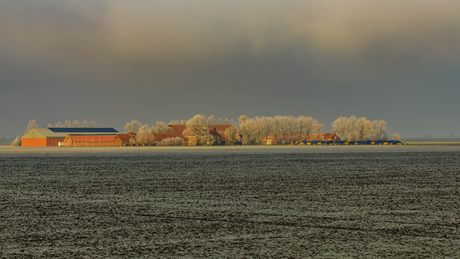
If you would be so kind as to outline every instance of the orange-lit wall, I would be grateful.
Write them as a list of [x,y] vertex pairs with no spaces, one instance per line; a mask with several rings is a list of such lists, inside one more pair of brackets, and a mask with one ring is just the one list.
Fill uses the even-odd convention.
[[72,138],[68,138],[66,137],[63,142],[64,142],[64,146],[69,147],[69,146],[73,146],[73,142]]
[[86,142],[78,142],[74,141],[73,144],[73,146],[78,146],[82,147],[87,146],[89,147],[94,146],[113,146],[113,145],[112,141],[108,142],[101,141],[101,142],[90,141]]
[[21,146],[58,146],[58,143],[64,141],[64,138],[23,138],[25,139],[21,139]]
[[63,142],[64,140],[64,138],[48,138],[47,141],[47,146],[58,146],[59,141],[60,142]]
[[47,144],[47,139],[45,138],[24,138],[22,139],[21,140],[21,146],[46,146]]

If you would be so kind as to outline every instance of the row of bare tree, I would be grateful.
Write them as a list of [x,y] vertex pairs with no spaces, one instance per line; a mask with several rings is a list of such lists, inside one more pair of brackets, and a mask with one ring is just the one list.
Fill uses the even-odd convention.
[[[171,133],[170,129],[167,125],[187,125],[187,122],[193,119],[188,120],[172,120],[168,123],[161,121],[156,121],[156,123],[150,127],[146,124],[143,124],[137,120],[133,120],[125,124],[125,132],[133,132],[137,133],[141,132],[145,134],[147,132],[152,132],[155,134],[166,134]],[[230,120],[226,118],[224,119],[220,118],[217,124],[213,115],[212,115],[207,118],[200,114],[200,124],[203,123],[206,125],[236,125],[236,122],[232,119]],[[197,118],[193,117],[196,118],[190,123],[196,123]]]
[[[386,126],[387,122],[383,120],[377,120],[371,121],[364,117],[357,118],[355,115],[350,117],[340,117],[335,120],[331,125],[333,130],[341,139],[346,140],[387,140],[389,136],[388,130]],[[393,139],[400,140],[399,134],[395,133],[393,136]]]
[[[300,140],[308,139],[311,134],[319,134],[324,129],[324,125],[320,123],[314,118],[306,116],[292,116],[256,117],[250,118],[245,115],[241,115],[238,120],[238,125],[232,120],[224,119],[219,122],[229,123],[233,126],[228,128],[224,134],[233,143],[240,138],[240,133],[242,134],[244,143],[250,143],[261,144],[264,137],[273,136],[278,143],[284,143],[287,139],[290,143]],[[389,136],[385,120],[377,120],[371,121],[363,117],[350,116],[352,117],[338,117],[332,124],[332,129],[342,140],[387,140]],[[213,140],[213,136],[210,135],[206,125],[215,125],[214,115],[207,118],[203,115],[197,115],[188,120],[172,121],[168,124],[179,124],[186,125],[186,129],[183,133],[183,135],[195,140],[199,140],[205,143]],[[127,131],[145,134],[149,132],[160,133],[170,133],[166,123],[157,121],[155,126],[149,127],[136,120],[126,123],[125,130]],[[400,139],[399,134],[395,133],[393,139]]]
[[300,116],[296,117],[292,116],[257,117],[249,118],[245,115],[241,115],[238,120],[239,122],[238,126],[243,135],[243,141],[246,143],[250,143],[261,144],[262,139],[272,134],[277,141],[280,139],[282,144],[287,139],[289,139],[291,143],[302,139],[302,136],[307,137],[312,134],[320,133],[324,127],[324,125],[320,123],[315,119],[311,117]]
[[[89,124],[86,120],[84,120],[81,122],[78,120],[73,120],[73,122],[68,121],[70,120],[65,120],[64,124],[59,121],[53,126],[59,128],[71,128],[69,127],[78,128],[94,128],[98,127],[98,125],[95,121],[91,121]],[[100,122],[99,127],[102,128],[104,127],[102,123],[101,124]],[[51,124],[48,124],[48,127],[53,127]]]

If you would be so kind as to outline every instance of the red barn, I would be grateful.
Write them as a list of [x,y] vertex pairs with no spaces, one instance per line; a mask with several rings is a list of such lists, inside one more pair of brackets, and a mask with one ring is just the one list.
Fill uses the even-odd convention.
[[29,131],[22,136],[21,141],[21,146],[58,146],[64,144],[64,140],[68,134],[89,135],[99,134],[104,135],[114,135],[119,132],[112,128],[55,128],[51,127],[49,128],[34,128]]

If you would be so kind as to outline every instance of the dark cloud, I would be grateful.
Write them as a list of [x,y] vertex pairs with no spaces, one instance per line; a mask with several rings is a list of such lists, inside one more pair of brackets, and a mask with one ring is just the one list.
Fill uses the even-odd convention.
[[[22,130],[30,119],[35,118],[44,125],[67,119],[93,119],[121,128],[126,121],[136,118],[150,124],[156,120],[187,119],[198,113],[233,118],[245,113],[250,116],[286,114],[315,116],[328,127],[337,116],[363,115],[371,119],[386,119],[390,128],[404,136],[431,134],[446,135],[460,126],[450,121],[459,117],[455,112],[459,107],[453,96],[458,95],[460,46],[460,3],[453,1],[434,2],[409,0],[401,1],[234,1],[222,2],[205,0],[191,1],[144,1],[96,0],[40,1],[22,0],[0,2],[0,75],[1,85],[0,106],[10,124],[1,129],[0,135],[9,137]],[[431,125],[421,127],[423,114],[449,126],[444,129]]]

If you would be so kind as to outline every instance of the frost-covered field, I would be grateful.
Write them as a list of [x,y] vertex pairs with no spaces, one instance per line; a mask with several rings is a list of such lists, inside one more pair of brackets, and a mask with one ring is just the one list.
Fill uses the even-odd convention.
[[0,257],[184,257],[189,258],[214,257],[247,258],[284,257],[301,258],[312,256],[323,258],[352,257],[414,257],[460,257],[460,146],[423,147],[419,146],[290,147],[217,147],[79,148],[26,148],[0,147]]

